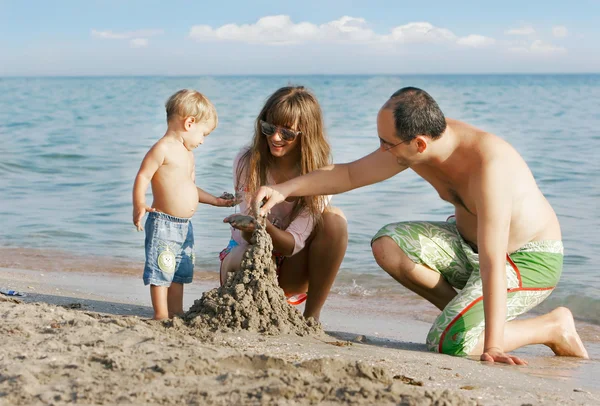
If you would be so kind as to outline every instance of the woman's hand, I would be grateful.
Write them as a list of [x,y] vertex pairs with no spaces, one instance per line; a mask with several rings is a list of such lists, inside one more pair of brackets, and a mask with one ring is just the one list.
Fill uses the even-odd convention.
[[256,221],[253,217],[241,214],[233,214],[223,219],[223,223],[229,223],[233,227],[243,232],[252,233],[256,228]]
[[[266,216],[269,212],[275,205],[284,201],[288,196],[283,192],[276,186],[261,186],[258,190],[256,194],[251,201],[251,206],[255,213],[260,216]],[[260,206],[266,198],[264,205]]]
[[495,362],[504,363],[511,365],[528,365],[527,362],[515,356],[510,355],[505,353],[499,348],[494,347],[486,350],[484,352],[481,356],[480,360],[493,363]]

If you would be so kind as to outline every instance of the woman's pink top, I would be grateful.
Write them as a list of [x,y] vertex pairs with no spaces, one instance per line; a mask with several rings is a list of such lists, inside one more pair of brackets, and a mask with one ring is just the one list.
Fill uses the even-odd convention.
[[[306,241],[313,231],[314,225],[313,219],[309,212],[306,208],[299,213],[294,220],[290,222],[289,219],[294,207],[294,202],[285,201],[274,206],[267,217],[270,222],[278,228],[284,230],[292,235],[295,243],[293,251],[289,256],[293,256],[304,248]],[[235,191],[244,197],[239,205],[240,212],[243,214],[250,214],[249,203],[250,196],[245,195],[247,189],[245,184],[237,184],[237,176],[241,158],[248,149],[243,149],[235,158],[233,166],[233,174]],[[241,246],[247,246],[248,242],[243,237],[241,231],[232,227],[232,239]],[[275,183],[271,175],[267,173],[267,185],[271,185]],[[241,182],[246,179],[246,172],[241,173]],[[328,196],[327,203],[329,204],[332,196]]]

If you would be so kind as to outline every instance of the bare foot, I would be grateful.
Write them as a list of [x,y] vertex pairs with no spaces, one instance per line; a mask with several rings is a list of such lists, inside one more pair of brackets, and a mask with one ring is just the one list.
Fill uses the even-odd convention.
[[556,355],[563,356],[580,357],[578,358],[589,359],[588,354],[576,330],[573,317],[571,311],[568,309],[563,307],[559,307],[552,312],[556,319],[556,331],[552,340],[548,345]]

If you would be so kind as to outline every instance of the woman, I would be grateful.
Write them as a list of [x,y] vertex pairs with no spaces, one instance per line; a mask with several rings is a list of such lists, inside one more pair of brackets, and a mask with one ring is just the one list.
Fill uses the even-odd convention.
[[[321,108],[315,96],[302,86],[293,87],[289,86],[280,89],[270,96],[256,120],[253,140],[251,146],[242,150],[234,160],[234,183],[236,192],[245,196],[240,205],[241,213],[250,214],[248,200],[261,186],[280,183],[330,164],[330,147],[325,137]],[[289,199],[274,207],[268,217],[266,230],[272,238],[279,283],[291,304],[300,304],[306,299],[304,316],[319,319],[321,310],[328,295],[346,251],[348,238],[346,220],[341,210],[330,206],[328,195]],[[221,252],[221,284],[226,281],[228,273],[240,270],[242,258],[255,226],[233,223],[231,240],[227,248]]]

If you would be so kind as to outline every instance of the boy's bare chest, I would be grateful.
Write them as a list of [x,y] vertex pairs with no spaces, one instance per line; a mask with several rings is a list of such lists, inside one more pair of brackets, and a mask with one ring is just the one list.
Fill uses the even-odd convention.
[[195,163],[193,155],[183,154],[174,154],[169,156],[165,157],[165,161],[161,168],[165,174],[169,174],[173,176],[182,177],[189,177],[192,179],[194,178],[195,170]]

